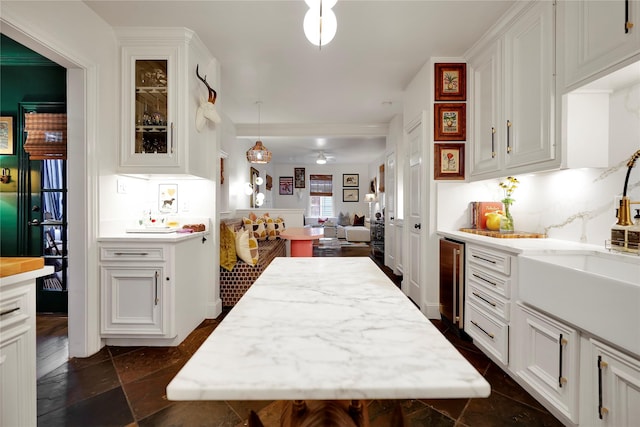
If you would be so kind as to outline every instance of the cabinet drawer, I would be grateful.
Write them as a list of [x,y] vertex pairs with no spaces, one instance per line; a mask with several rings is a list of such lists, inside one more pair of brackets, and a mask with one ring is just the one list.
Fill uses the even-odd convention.
[[483,289],[472,285],[469,285],[466,297],[468,301],[472,302],[479,307],[501,319],[509,322],[510,302]]
[[505,253],[468,245],[468,261],[481,265],[489,269],[506,275],[510,275],[511,269],[511,256]]
[[102,247],[100,254],[101,261],[164,261],[164,247],[158,247],[152,248],[144,247]]
[[467,280],[468,284],[494,292],[507,298],[510,298],[511,279],[501,275],[493,274],[472,264],[469,264],[467,276]]
[[0,301],[0,327],[3,331],[3,335],[7,332],[7,328],[20,324],[28,320],[30,315],[29,298],[29,294],[30,290],[26,287],[21,287],[21,288],[2,292],[2,301]]
[[504,364],[508,364],[508,325],[504,322],[497,319],[485,313],[479,308],[469,301],[466,305],[465,322],[465,331],[470,336],[495,357]]

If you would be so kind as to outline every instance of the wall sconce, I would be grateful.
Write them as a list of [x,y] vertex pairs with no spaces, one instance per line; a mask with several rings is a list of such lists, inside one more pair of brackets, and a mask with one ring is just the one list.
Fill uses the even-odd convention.
[[265,197],[264,193],[258,191],[259,186],[263,184],[264,180],[259,176],[255,176],[253,184],[247,181],[244,186],[244,191],[246,195],[250,196],[255,193],[255,207],[259,207],[263,205]]

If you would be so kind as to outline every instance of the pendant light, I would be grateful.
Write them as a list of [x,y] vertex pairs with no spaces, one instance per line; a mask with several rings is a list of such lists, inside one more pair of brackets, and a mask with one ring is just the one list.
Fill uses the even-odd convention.
[[261,101],[257,101],[259,118],[258,123],[258,139],[253,147],[246,152],[247,159],[250,163],[263,164],[269,163],[273,154],[265,147],[260,139],[261,132],[260,131],[261,122],[260,111]]
[[317,46],[321,49],[322,45],[326,45],[334,38],[337,31],[337,19],[335,14],[331,8],[336,4],[337,0],[305,0],[310,9],[306,14],[303,23],[304,31],[307,38],[311,43]]

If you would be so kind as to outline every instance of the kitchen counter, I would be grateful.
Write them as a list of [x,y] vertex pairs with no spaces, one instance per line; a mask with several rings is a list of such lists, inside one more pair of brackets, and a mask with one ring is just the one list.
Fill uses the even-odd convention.
[[533,254],[550,253],[558,251],[585,251],[610,252],[602,245],[585,244],[581,243],[549,238],[509,238],[505,239],[489,237],[471,233],[459,231],[448,231],[440,230],[436,233],[443,237],[449,238],[454,240],[481,244],[493,248],[510,252],[516,254]]
[[43,268],[44,264],[44,258],[38,257],[0,257],[0,277],[5,277],[17,274],[39,269]]
[[205,231],[203,232],[195,232],[189,233],[177,232],[165,233],[161,232],[157,233],[151,233],[147,232],[143,233],[134,233],[128,232],[114,233],[102,236],[97,239],[98,242],[131,242],[170,243],[174,243],[198,237],[201,237],[209,235],[209,231]]
[[369,258],[279,258],[275,259],[166,388],[169,400],[252,400],[347,399],[450,398],[487,397],[491,387],[476,370]]

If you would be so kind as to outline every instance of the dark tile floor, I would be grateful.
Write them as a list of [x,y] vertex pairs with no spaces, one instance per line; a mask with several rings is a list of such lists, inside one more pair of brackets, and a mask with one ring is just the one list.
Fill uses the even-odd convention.
[[[166,399],[165,390],[167,384],[224,317],[226,311],[217,319],[204,321],[177,347],[106,347],[92,357],[67,359],[66,318],[53,315],[41,315],[37,316],[38,342],[38,425],[50,427],[59,426],[203,426],[238,427],[246,425],[246,419],[250,410],[257,411],[266,427],[278,427],[282,401],[171,402]],[[369,403],[371,427],[387,427],[396,404],[402,405],[407,426],[418,427],[427,426],[486,427],[515,425],[522,426],[562,426],[557,420],[470,342],[460,339],[440,321],[432,321],[491,384],[492,392],[488,399],[407,400],[395,401],[376,400]],[[348,256],[368,256],[366,250]],[[386,269],[386,273],[398,282],[398,278]],[[333,256],[344,255],[337,249]]]

